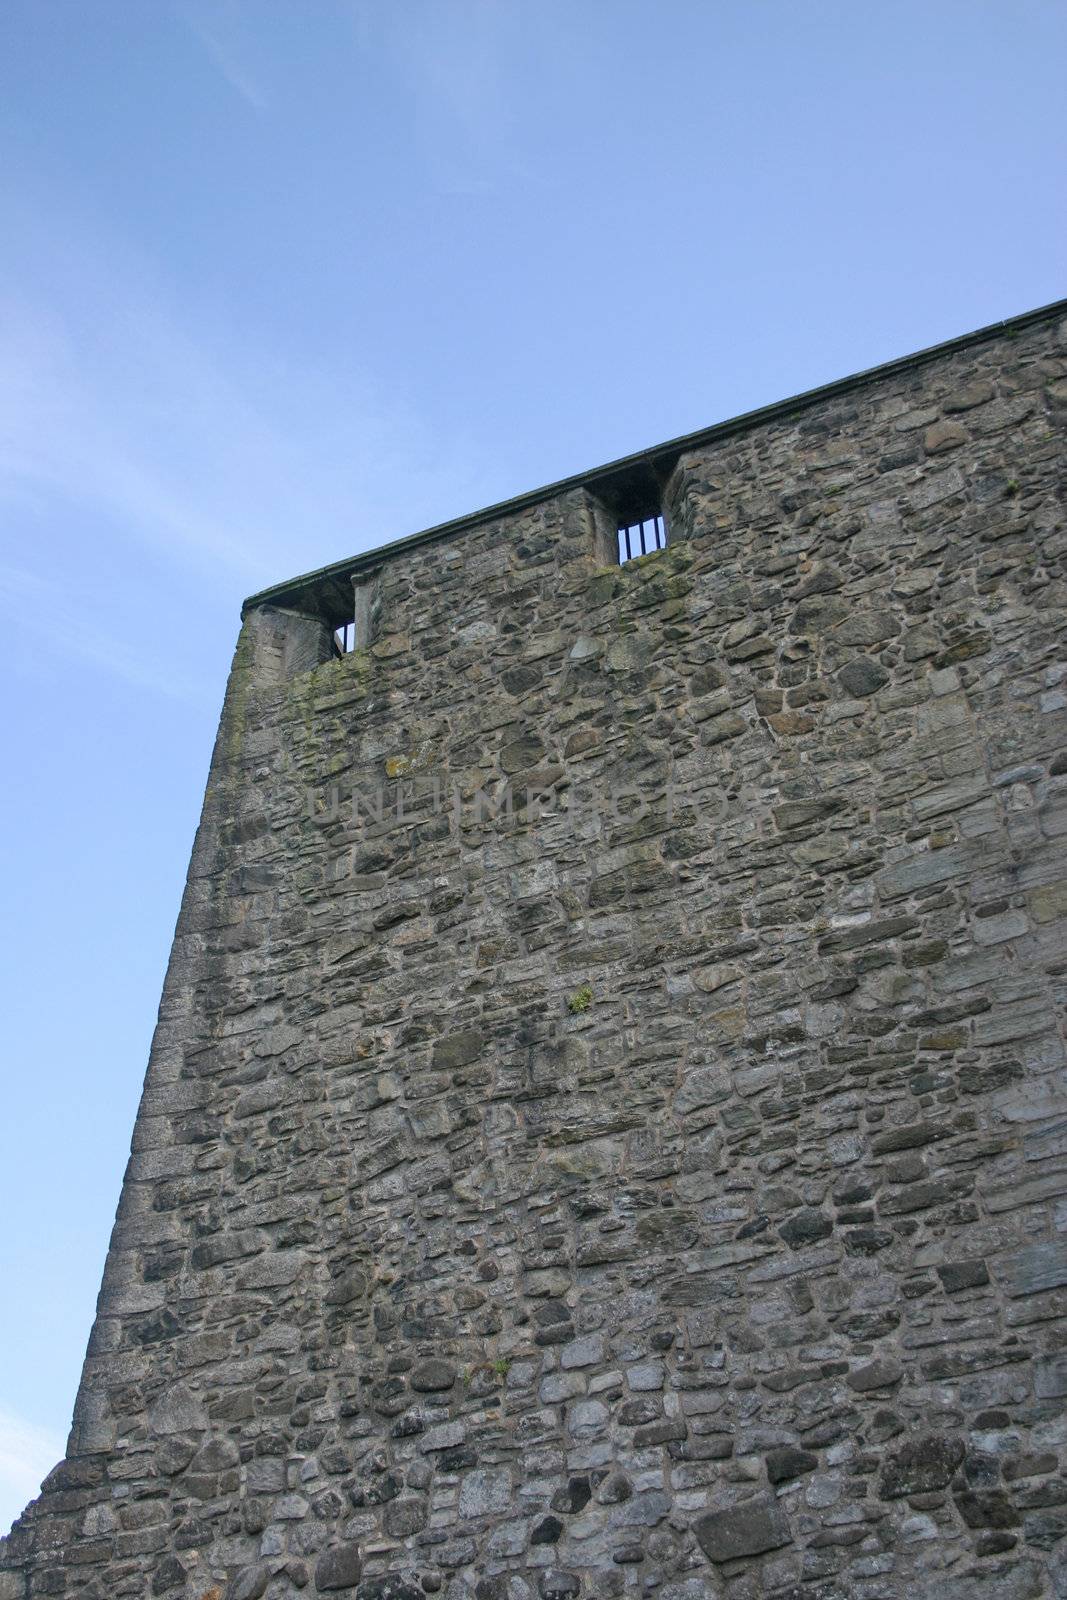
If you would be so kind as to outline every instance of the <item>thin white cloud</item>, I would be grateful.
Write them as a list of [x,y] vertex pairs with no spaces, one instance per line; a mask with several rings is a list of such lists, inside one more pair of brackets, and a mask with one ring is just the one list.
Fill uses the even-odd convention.
[[51,1430],[33,1424],[0,1406],[0,1534],[6,1534],[14,1521],[38,1493],[43,1479],[64,1456],[64,1441]]
[[379,392],[369,376],[345,370],[319,371],[287,363],[281,349],[241,344],[203,306],[178,306],[133,249],[103,235],[78,216],[43,213],[37,205],[7,199],[9,249],[0,265],[0,498],[18,507],[86,508],[122,539],[154,548],[156,557],[218,580],[237,577],[248,590],[404,533],[471,501],[455,440],[431,434],[408,407]]
[[[72,502],[87,502],[116,515],[137,538],[210,558],[211,564],[250,573],[255,563],[241,539],[241,522],[225,520],[210,506],[219,489],[217,479],[205,497],[195,481],[182,483],[171,463],[171,451],[196,432],[210,442],[209,408],[220,426],[224,409],[232,428],[235,407],[211,391],[210,374],[190,371],[190,353],[170,344],[164,324],[127,326],[128,351],[141,344],[145,378],[152,374],[163,410],[173,408],[171,441],[161,450],[159,435],[168,425],[164,414],[152,421],[149,385],[135,375],[125,394],[121,376],[101,370],[101,362],[53,309],[0,287],[0,495],[43,503],[56,494]],[[102,365],[122,360],[122,326]],[[193,406],[195,421],[182,420],[181,410]],[[218,456],[224,439],[217,439],[211,452]]]
[[56,596],[54,583],[50,584],[34,573],[16,567],[0,566],[0,615],[8,618],[8,626],[23,628],[31,637],[34,656],[39,661],[44,629],[49,653],[85,660],[136,687],[176,700],[215,702],[218,688],[179,671],[165,648],[149,656],[87,620],[85,605]]
[[257,111],[264,111],[268,105],[268,96],[244,62],[242,49],[235,35],[235,13],[224,7],[214,6],[210,12],[199,6],[187,5],[180,8],[183,20],[202,46],[211,62],[231,88]]
[[544,188],[544,181],[518,153],[517,125],[522,114],[515,102],[516,64],[521,61],[528,13],[520,0],[465,0],[461,7],[432,0],[409,0],[405,5],[379,4],[377,0],[349,0],[358,46],[388,63],[399,78],[411,114],[422,159],[434,188],[444,194],[482,195],[513,188],[516,182]]

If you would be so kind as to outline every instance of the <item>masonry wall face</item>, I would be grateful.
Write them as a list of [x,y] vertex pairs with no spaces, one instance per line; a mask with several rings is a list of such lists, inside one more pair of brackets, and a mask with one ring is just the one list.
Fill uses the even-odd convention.
[[1067,1102],[1063,1081],[1067,890],[1067,682],[1064,482],[1067,328],[1049,320],[812,404],[682,457],[668,486],[669,549],[619,570],[602,566],[603,514],[583,492],[391,557],[376,576],[371,644],[335,661],[320,623],[286,611],[251,611],[237,652],[67,1458],[1,1549],[0,1600],[52,1595],[246,1600],[319,1594],[365,1600],[559,1600],[563,1597],[1018,1600],[1064,1595]]

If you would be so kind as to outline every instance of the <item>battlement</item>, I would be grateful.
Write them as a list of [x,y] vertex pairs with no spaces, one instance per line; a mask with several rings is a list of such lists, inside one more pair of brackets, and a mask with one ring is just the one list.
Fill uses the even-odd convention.
[[[490,506],[259,591],[244,602],[242,614],[264,605],[280,606],[325,619],[336,629],[349,619],[353,581],[374,575],[382,564],[428,544],[455,540],[486,524],[509,525],[531,509],[573,493],[587,494],[604,508],[607,520],[622,528],[661,513],[666,488],[681,457],[773,423],[791,420],[809,410],[873,386],[888,385],[958,353],[965,353],[997,339],[1014,338],[1033,325],[1061,321],[1067,316],[1066,298],[760,408]],[[611,557],[610,540],[596,553]]]

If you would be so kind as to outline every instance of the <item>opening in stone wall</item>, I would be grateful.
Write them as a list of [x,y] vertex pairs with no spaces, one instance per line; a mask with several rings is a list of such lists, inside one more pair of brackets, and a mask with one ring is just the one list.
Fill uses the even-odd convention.
[[343,656],[370,645],[376,634],[381,601],[378,572],[368,574],[360,573],[352,576],[349,603],[351,609],[343,622],[339,619],[346,614],[338,609],[330,619],[333,630],[333,642],[338,655]]
[[620,564],[665,547],[667,543],[667,529],[665,517],[661,511],[618,527],[617,533],[618,545],[618,557]]

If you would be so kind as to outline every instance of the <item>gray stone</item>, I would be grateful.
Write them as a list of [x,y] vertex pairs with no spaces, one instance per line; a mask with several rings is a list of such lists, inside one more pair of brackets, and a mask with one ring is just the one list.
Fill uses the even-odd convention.
[[560,1362],[564,1369],[581,1368],[598,1364],[605,1359],[605,1343],[602,1335],[589,1335],[564,1346],[560,1352]]
[[834,631],[834,638],[844,644],[860,646],[871,646],[885,642],[899,634],[901,625],[899,620],[893,612],[885,610],[874,610],[867,612],[861,612],[843,621]]
[[859,1393],[890,1387],[901,1381],[903,1371],[899,1363],[891,1358],[879,1358],[853,1370],[847,1374],[846,1381],[853,1390]]
[[366,1273],[354,1267],[338,1274],[324,1295],[325,1304],[334,1306],[346,1306],[365,1298],[369,1285]]
[[766,1459],[768,1478],[772,1484],[783,1482],[813,1471],[818,1467],[818,1457],[811,1452],[788,1446],[774,1449],[768,1452]]
[[424,1452],[450,1449],[462,1443],[466,1436],[466,1430],[463,1423],[459,1420],[439,1424],[427,1431],[420,1440],[420,1449]]
[[829,1236],[833,1230],[833,1225],[830,1219],[822,1213],[813,1209],[805,1209],[797,1213],[782,1224],[778,1231],[782,1239],[794,1249],[799,1249]]
[[456,1370],[452,1364],[439,1359],[432,1358],[418,1364],[411,1373],[410,1380],[412,1388],[421,1392],[438,1392],[451,1389],[456,1382]]
[[879,1494],[886,1499],[929,1492],[946,1486],[963,1459],[964,1447],[962,1440],[956,1435],[944,1433],[928,1433],[908,1440],[889,1455],[884,1465],[879,1485]]
[[501,752],[500,761],[505,773],[514,774],[535,766],[543,759],[545,753],[543,744],[535,732],[523,736],[505,746]]
[[409,1498],[399,1498],[391,1501],[386,1505],[383,1517],[384,1529],[391,1538],[398,1539],[409,1538],[424,1527],[427,1517],[427,1508],[423,1499]]
[[262,1562],[242,1569],[231,1578],[224,1593],[224,1600],[259,1600],[264,1594],[270,1580],[270,1574],[268,1569]]
[[856,698],[866,697],[875,693],[889,681],[889,674],[876,662],[867,657],[859,657],[845,665],[838,674],[838,681],[849,695]]
[[196,1452],[196,1445],[190,1440],[179,1435],[173,1435],[164,1438],[156,1452],[156,1464],[159,1471],[168,1476],[173,1476],[183,1471],[189,1464]]
[[984,1287],[989,1284],[989,1275],[984,1261],[976,1259],[939,1265],[936,1270],[947,1293],[952,1294],[963,1292],[970,1289]]
[[332,1546],[324,1550],[317,1560],[314,1574],[316,1587],[321,1592],[331,1592],[352,1588],[359,1582],[362,1566],[359,1546],[353,1542],[344,1542]]
[[189,1462],[189,1472],[216,1474],[238,1465],[240,1461],[240,1456],[237,1446],[230,1438],[214,1437],[205,1442]]
[[996,1600],[1038,1600],[1047,1593],[1041,1567],[1035,1560],[1013,1558],[1006,1562],[973,1567],[960,1576],[941,1576],[938,1585],[938,1600]]
[[513,1492],[510,1473],[505,1469],[480,1469],[466,1475],[461,1483],[459,1501],[460,1515],[467,1517],[482,1517],[503,1513],[511,1504]]
[[479,1056],[484,1046],[482,1035],[477,1030],[463,1030],[438,1040],[434,1046],[433,1058],[435,1066],[445,1070],[453,1070],[469,1064]]
[[188,1431],[204,1431],[208,1425],[207,1414],[203,1406],[187,1385],[183,1383],[175,1383],[150,1408],[148,1418],[151,1431],[158,1435],[178,1434]]
[[156,1566],[152,1577],[151,1588],[152,1595],[164,1595],[177,1588],[184,1586],[187,1575],[186,1566],[176,1555],[170,1554],[163,1557]]
[[1038,1293],[1067,1284],[1067,1236],[1022,1248],[1002,1261],[997,1267],[998,1275],[1005,1284],[1009,1295],[1016,1297]]
[[426,1592],[414,1579],[400,1574],[387,1574],[366,1579],[360,1583],[355,1600],[423,1600]]
[[1034,1366],[1034,1380],[1035,1394],[1042,1399],[1057,1398],[1067,1395],[1067,1352],[1036,1359]]
[[697,1519],[693,1526],[696,1538],[706,1556],[715,1563],[722,1563],[775,1550],[793,1541],[785,1510],[775,1500],[761,1498],[743,1502],[727,1509],[707,1513]]
[[301,1250],[284,1250],[275,1252],[268,1252],[254,1258],[239,1271],[237,1283],[240,1288],[254,1290],[278,1289],[291,1284],[300,1275],[308,1260]]
[[728,1098],[731,1091],[729,1075],[719,1068],[701,1068],[686,1076],[677,1092],[674,1103],[676,1112],[682,1115],[719,1102]]

